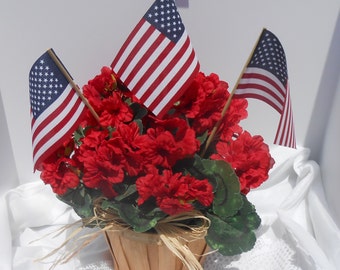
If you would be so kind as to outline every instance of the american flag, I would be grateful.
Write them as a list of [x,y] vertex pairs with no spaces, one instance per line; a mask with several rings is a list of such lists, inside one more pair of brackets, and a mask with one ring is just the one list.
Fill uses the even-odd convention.
[[280,115],[280,119],[275,138],[273,143],[276,144],[296,148],[296,143],[293,119],[292,107],[291,103],[286,58],[282,45],[276,36],[271,32],[265,29],[264,29],[261,35],[253,53],[240,79],[235,91],[234,97],[247,98],[253,98],[261,100],[273,107]]
[[84,105],[76,92],[74,91],[66,78],[51,57],[47,50],[33,65],[29,74],[29,85],[31,112],[31,124],[32,136],[33,156],[34,170],[39,169],[39,165],[68,139],[78,124],[81,116],[84,111]]
[[197,74],[199,70],[199,64],[189,38],[173,0],[156,0],[130,34],[115,58],[111,66],[120,79],[144,105],[156,115],[162,117],[167,111],[179,98]]

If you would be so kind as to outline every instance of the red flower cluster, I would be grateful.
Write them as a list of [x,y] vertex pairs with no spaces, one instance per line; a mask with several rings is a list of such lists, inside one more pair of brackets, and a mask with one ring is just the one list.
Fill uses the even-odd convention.
[[268,146],[263,142],[263,138],[260,136],[256,136],[252,137],[246,130],[237,137],[237,140],[219,141],[216,146],[217,153],[211,156],[212,159],[224,160],[229,163],[235,170],[236,175],[239,177],[241,192],[246,194],[253,188],[260,186],[268,177],[268,168],[272,168],[274,161],[270,155]]
[[75,161],[69,158],[73,150],[73,140],[70,140],[61,147],[43,163],[40,169],[42,171],[40,177],[46,184],[50,184],[53,190],[57,194],[64,194],[69,189],[76,188],[79,184],[80,181]]
[[[99,116],[99,124],[89,112],[77,136],[75,135],[73,143],[67,143],[43,164],[41,176],[44,182],[51,185],[55,193],[62,195],[69,190],[80,186],[98,190],[109,199],[114,198],[130,186],[135,186],[138,196],[136,205],[140,206],[149,201],[154,201],[162,211],[170,215],[193,209],[197,203],[205,207],[210,206],[214,198],[214,189],[208,179],[197,179],[188,172],[182,163],[200,153],[204,140],[221,117],[221,112],[229,96],[227,83],[220,80],[216,74],[206,75],[199,73],[194,81],[181,98],[162,120],[151,115],[116,79],[111,69],[105,66],[101,73],[83,87],[83,93]],[[268,172],[273,164],[268,147],[260,136],[252,136],[243,130],[238,122],[247,117],[247,101],[243,99],[236,99],[232,101],[215,140],[204,158],[224,160],[232,165],[240,180],[241,191],[246,194],[250,189],[258,186],[268,178]]]
[[227,83],[219,80],[219,77],[215,74],[211,74],[210,76],[206,76],[201,71],[197,76],[194,81],[175,106],[176,110],[176,115],[185,115],[187,119],[191,119],[191,125],[197,134],[201,134],[212,129],[215,124],[221,117],[221,112],[229,96]]
[[[210,157],[211,159],[224,160],[232,165],[239,179],[242,193],[247,194],[251,188],[257,187],[265,181],[268,177],[268,170],[273,167],[274,161],[270,155],[268,146],[265,144],[262,137],[258,135],[253,137],[239,125],[240,121],[247,117],[247,109],[248,102],[244,99],[233,99],[224,119],[223,124],[220,129],[217,143],[213,153]],[[215,73],[209,76],[199,73],[197,77],[176,107],[176,114],[185,114],[188,119],[191,119],[191,125],[198,135],[206,131],[210,131],[221,117],[221,112],[229,96],[228,87],[227,83],[219,80],[219,78]]]
[[173,174],[172,170],[164,170],[161,176],[158,174],[157,170],[139,178],[136,182],[137,188],[140,195],[138,202],[139,206],[151,197],[154,197],[161,210],[170,215],[172,215],[180,212],[192,210],[193,208],[192,202],[196,201],[200,202],[203,206],[209,206],[213,200],[213,190],[207,179],[202,180],[198,180],[191,176],[178,173]]

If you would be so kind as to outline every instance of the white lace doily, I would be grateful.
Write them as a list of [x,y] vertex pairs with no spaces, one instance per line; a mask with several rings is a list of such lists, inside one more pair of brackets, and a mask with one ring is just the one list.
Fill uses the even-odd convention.
[[312,259],[301,250],[300,249],[297,244],[288,234],[284,234],[281,238],[268,237],[264,234],[258,238],[254,248],[250,251],[236,256],[223,256],[218,253],[213,253],[207,256],[204,266],[204,270],[226,270],[224,269],[233,270],[255,270],[259,269],[264,270],[315,270],[319,269],[315,265]]

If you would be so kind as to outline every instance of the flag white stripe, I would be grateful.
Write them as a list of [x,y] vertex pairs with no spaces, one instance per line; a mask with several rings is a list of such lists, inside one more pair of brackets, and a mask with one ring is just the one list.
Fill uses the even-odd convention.
[[136,86],[136,85],[141,79],[141,78],[154,62],[158,60],[157,59],[162,51],[166,48],[171,41],[168,39],[164,39],[158,46],[156,50],[153,51],[153,52],[145,62],[138,72],[135,75],[129,84],[129,88],[132,89]]
[[[33,142],[32,143],[33,148],[34,150],[36,146],[43,137],[47,134],[61,122],[62,122],[66,115],[71,111],[78,100],[79,99],[78,94],[74,93],[73,97],[67,105],[60,114],[59,114],[40,131],[35,137]],[[38,127],[41,123],[40,122],[44,121],[48,116],[49,115],[53,114],[56,109],[65,101],[65,97],[68,95],[70,90],[73,91],[70,86],[66,88],[66,89],[59,98],[40,115],[34,124],[34,129],[32,129],[32,134],[34,134],[34,132]],[[84,106],[83,103],[79,104],[82,110]],[[48,114],[44,115],[42,115],[46,113]]]
[[282,83],[275,75],[268,71],[264,69],[255,67],[247,67],[244,74],[255,74],[264,75],[264,76],[269,78],[274,81],[277,85],[281,86],[280,88],[284,91],[282,92],[286,92],[286,90],[283,84]]
[[295,135],[293,119],[293,114],[291,105],[290,94],[288,89],[287,91],[287,97],[283,112],[280,120],[277,132],[276,141],[275,139],[274,143],[278,143],[282,142],[281,144],[285,146],[294,147],[296,147]]
[[46,108],[44,112],[41,113],[37,119],[35,119],[35,121],[32,127],[31,128],[32,134],[34,134],[36,130],[46,118],[48,118],[55,110],[55,108],[58,108],[65,100],[68,95],[69,95],[70,91],[72,88],[70,84],[68,84],[64,91],[61,94],[53,103],[54,104]]
[[176,93],[182,86],[190,76],[194,70],[197,65],[197,60],[195,56],[195,59],[191,64],[190,66],[183,75],[180,80],[178,80],[176,84],[168,93],[164,98],[156,107],[153,112],[157,115],[166,105]]
[[61,138],[67,133],[70,128],[76,121],[80,116],[82,113],[84,106],[78,106],[77,110],[76,111],[66,124],[64,125],[62,129],[61,129],[53,136],[35,153],[34,158],[34,165],[38,159],[39,161],[40,156],[42,155],[52,146]]
[[[269,94],[261,90],[256,89],[252,88],[244,88],[246,89],[241,89],[243,90],[242,93],[244,95],[249,94],[253,95],[257,95],[269,100],[274,104],[275,104],[275,106],[281,110],[283,109],[283,104],[278,101]],[[254,98],[256,97],[251,97]]]
[[[150,96],[148,97],[144,103],[148,107],[157,97],[174,77],[174,76],[183,66],[192,53],[192,48],[190,45],[175,66],[174,64],[172,69],[163,79],[160,83],[154,90]],[[165,60],[155,71],[154,74],[158,77],[161,72],[166,68],[169,62],[173,59],[175,54],[182,49],[183,45],[187,39],[187,35],[183,34],[181,38]],[[182,77],[180,81],[180,86],[178,82],[171,90],[168,94],[172,96],[176,93],[185,82],[192,72],[193,68],[190,71],[189,76],[184,77],[185,74],[188,74],[189,69]],[[196,66],[196,61],[193,65]],[[157,107],[161,106],[159,104]],[[154,79],[151,80],[154,81]],[[148,87],[148,85],[145,86]]]
[[284,145],[284,142],[286,138],[287,134],[286,135],[287,118],[287,106],[285,106],[283,111],[281,117],[278,128],[277,134],[278,134],[277,138],[274,143],[278,143],[282,142],[282,145]]
[[[241,78],[239,83],[237,87],[246,85],[251,83],[256,85],[265,86],[270,91],[269,93],[262,91],[264,90],[259,89],[255,91],[254,87],[249,87],[242,89],[237,88],[235,91],[235,95],[242,94],[242,95],[249,94],[253,94],[257,93],[269,99],[276,104],[281,104],[277,106],[282,108],[284,103],[286,90],[283,84],[271,73],[263,69],[259,68],[255,68],[251,67],[252,68],[247,68],[244,74],[250,74],[248,75],[255,74],[262,75],[266,77],[275,82],[280,89],[277,89],[276,85],[272,84],[265,80],[258,78]],[[277,100],[276,98],[277,95]]]
[[[138,42],[139,42],[141,38],[145,33],[148,29],[150,25],[149,23],[145,21],[144,23],[136,34],[133,38],[129,43],[127,47],[125,48],[123,53],[120,57],[116,64],[113,68],[118,74],[120,69],[121,68],[125,61],[128,57],[131,52],[135,47]],[[121,78],[122,80],[124,79],[122,78]]]
[[289,94],[289,108],[288,106],[289,112],[289,142],[288,140],[287,145],[295,148],[296,146],[295,138],[294,133],[295,133],[294,129],[293,114],[291,101],[290,96]]
[[[254,84],[258,85],[263,86],[272,92],[270,93],[264,92],[263,90],[259,90],[262,92],[267,95],[269,95],[276,99],[280,104],[283,104],[284,102],[284,95],[279,91],[278,91],[276,87],[268,82],[267,81],[256,78],[243,78],[240,80],[240,84],[243,85]],[[245,90],[248,89],[253,89],[249,87],[250,88],[243,88],[238,90],[237,92],[241,94],[248,93],[250,93]]]
[[[153,31],[153,33],[149,36],[147,40],[134,56],[132,60],[129,63],[127,67],[123,73],[122,73],[120,78],[124,81],[125,81],[127,77],[131,74],[131,72],[136,65],[145,54],[148,49],[149,49],[151,44],[159,37],[158,31]],[[153,55],[154,55],[151,59],[153,60],[157,58],[157,54],[156,56],[154,51]],[[142,71],[143,70],[138,70],[137,74],[143,74]],[[133,89],[133,87],[130,82],[129,84],[129,88],[132,89]]]
[[[152,74],[144,81],[142,86],[140,88],[136,94],[137,97],[139,98],[143,97],[144,94],[152,83],[154,82],[169,64],[173,59],[174,57],[181,49],[186,40],[187,37],[184,32],[181,38],[176,44],[173,49],[172,49],[158,66],[156,69],[154,69]],[[181,67],[182,66],[177,63],[175,66],[177,69]],[[157,58],[150,60],[158,61]],[[143,103],[147,106],[149,106],[149,104],[145,103]],[[173,74],[172,72],[169,74]],[[155,88],[154,91],[156,90]]]

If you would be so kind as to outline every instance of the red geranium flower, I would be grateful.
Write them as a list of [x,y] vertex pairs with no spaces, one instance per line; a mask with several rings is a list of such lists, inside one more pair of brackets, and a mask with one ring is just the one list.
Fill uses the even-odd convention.
[[129,124],[121,124],[117,126],[117,130],[112,133],[112,137],[111,141],[115,146],[115,147],[120,149],[120,153],[124,158],[120,161],[125,161],[123,169],[127,172],[129,176],[136,176],[142,171],[143,167],[143,162],[144,158],[140,150],[143,144],[144,140],[140,133],[140,129],[136,122],[132,122]]
[[238,139],[227,142],[219,141],[216,146],[217,154],[212,154],[211,159],[222,159],[231,164],[239,178],[242,193],[246,194],[253,188],[255,188],[262,184],[268,177],[268,171],[274,166],[274,161],[270,155],[268,147],[264,142],[262,136],[256,136],[252,137],[246,130],[236,138]]
[[[164,170],[162,175],[158,175],[155,171],[143,177],[138,178],[136,182],[136,186],[140,196],[138,200],[138,205],[142,204],[151,197],[155,198],[157,203],[161,210],[170,215],[176,214],[193,209],[192,203],[196,201],[205,206],[209,206],[213,200],[213,189],[208,180],[199,180],[191,176],[185,176],[180,173],[173,174],[171,170]],[[155,183],[159,183],[156,186]]]
[[131,121],[133,116],[131,110],[128,105],[124,102],[123,102],[121,97],[117,92],[113,92],[111,96],[102,101],[102,109],[103,111],[100,115],[100,124],[105,127],[111,126],[112,127],[116,127],[119,123],[124,122],[129,122]]
[[83,170],[83,174],[82,178],[85,186],[92,188],[99,188],[102,186],[102,182],[106,182],[112,184],[121,183],[124,178],[124,172],[123,168],[125,161],[120,149],[116,147],[112,141],[108,140],[109,141],[104,140],[95,151],[91,150],[87,150],[78,153],[81,155],[78,159],[82,160]]
[[75,162],[68,158],[63,157],[58,159],[58,160],[51,163],[42,163],[42,172],[40,177],[44,182],[46,184],[50,184],[53,190],[56,194],[61,195],[65,194],[67,190],[77,187],[79,183],[79,177],[74,166]]
[[239,98],[237,99],[232,99],[232,100],[223,120],[223,123],[221,127],[221,131],[220,135],[219,140],[224,141],[228,141],[232,140],[233,136],[241,134],[243,132],[243,128],[239,125],[240,121],[247,118],[248,115],[247,110],[248,103],[246,99]]
[[185,114],[192,122],[191,126],[198,134],[202,134],[207,130],[211,130],[221,116],[221,112],[226,102],[229,95],[228,91],[228,85],[225,81],[220,81],[218,75],[213,73],[206,77],[201,71],[196,77],[194,81],[175,106],[176,112],[178,114]]
[[149,128],[144,136],[142,136],[144,140],[141,151],[143,156],[145,157],[145,161],[155,166],[161,166],[165,168],[171,168],[177,161],[187,157],[193,156],[199,148],[199,143],[195,136],[195,131],[189,127],[183,119],[173,118],[175,119],[161,121],[157,121],[156,124],[159,124],[154,128]]
[[117,87],[117,82],[111,68],[107,67],[103,67],[101,70],[101,74],[96,76],[91,80],[87,83],[92,86],[93,86],[102,97],[106,97],[110,96],[112,91],[114,91]]

